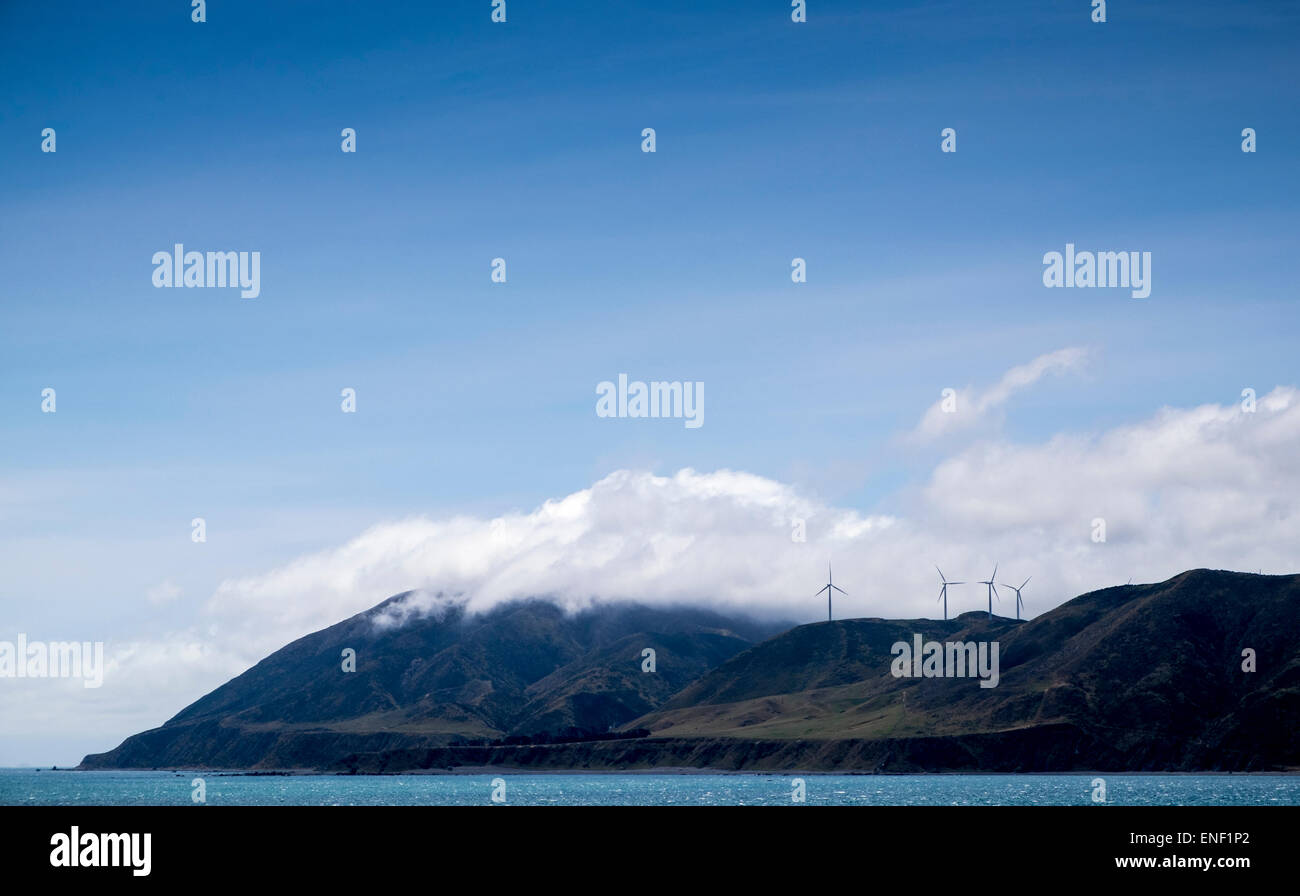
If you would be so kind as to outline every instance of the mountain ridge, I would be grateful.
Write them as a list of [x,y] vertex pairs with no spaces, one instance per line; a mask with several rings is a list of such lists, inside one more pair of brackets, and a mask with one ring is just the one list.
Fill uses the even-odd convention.
[[[328,758],[320,751],[444,745],[459,741],[554,733],[582,737],[603,733],[655,707],[714,664],[785,626],[685,607],[656,609],[630,604],[611,604],[569,614],[543,598],[517,601],[480,614],[469,614],[462,605],[442,604],[429,613],[398,614],[412,593],[407,591],[336,624],[293,641],[174,715],[160,726],[130,737],[111,752],[86,756],[81,767],[267,767],[288,757],[318,765]],[[641,674],[642,650],[657,650],[657,675]],[[354,650],[355,672],[344,671],[345,650]],[[400,625],[385,621],[405,615]]]
[[[513,638],[486,651],[482,637],[453,638],[449,628],[432,661],[398,636],[389,647],[414,686],[403,691],[372,683],[356,700],[368,713],[330,719],[286,717],[282,692],[252,702],[244,686],[209,693],[157,729],[131,737],[114,751],[85,757],[82,767],[285,767],[351,772],[438,769],[471,766],[535,768],[644,768],[690,766],[730,769],[876,771],[1247,770],[1300,768],[1300,610],[1300,575],[1268,576],[1191,569],[1159,584],[1118,586],[1089,592],[1025,622],[970,611],[950,620],[851,619],[808,624],[763,637],[760,623],[738,635],[715,613],[681,610],[676,622],[643,607],[610,622],[580,650],[557,610],[505,610],[489,636]],[[982,688],[973,677],[897,677],[891,672],[895,646],[919,635],[923,641],[998,644],[998,686]],[[656,675],[642,673],[636,643],[661,651]],[[455,700],[423,701],[420,685],[437,680]],[[372,709],[397,693],[407,699],[379,713]],[[647,619],[676,632],[642,632]],[[507,655],[519,660],[505,670],[489,668]],[[1254,652],[1255,671],[1245,671],[1247,650]],[[315,692],[297,683],[299,698]]]

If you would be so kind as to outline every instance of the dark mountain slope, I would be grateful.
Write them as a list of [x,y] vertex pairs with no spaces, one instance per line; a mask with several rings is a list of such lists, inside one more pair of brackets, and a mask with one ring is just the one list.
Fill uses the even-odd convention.
[[[1160,584],[1112,588],[1084,595],[1024,624],[975,612],[951,621],[850,620],[802,626],[738,654],[678,694],[662,708],[630,723],[667,738],[812,738],[816,739],[950,737],[1048,727],[1070,732],[1094,751],[1079,767],[1103,754],[1124,768],[1240,769],[1300,765],[1300,576],[1264,576],[1195,569]],[[937,641],[997,640],[1000,647],[1000,683],[984,690],[971,678],[894,678],[890,673],[891,645],[918,633]],[[1256,651],[1257,672],[1243,672],[1243,649]]]
[[[737,652],[736,637],[722,633],[676,633],[634,634],[579,658],[529,686],[525,692],[530,702],[512,728],[519,733],[561,731],[571,727],[604,730],[659,707],[675,693]],[[645,647],[656,650],[656,674],[644,674],[639,660]],[[636,658],[638,662],[627,662],[628,657]]]
[[[134,736],[113,751],[86,757],[83,767],[261,767],[325,763],[335,751],[433,746],[467,739],[494,739],[509,735],[602,733],[656,707],[687,683],[756,640],[781,629],[692,609],[660,610],[631,605],[610,605],[568,616],[550,601],[524,601],[471,617],[458,607],[444,607],[442,613],[410,618],[402,625],[385,625],[385,620],[401,610],[408,595],[398,595],[366,612],[291,643],[185,709],[157,729]],[[642,673],[642,649],[656,649],[657,672]],[[342,671],[344,648],[356,651],[356,672]]]

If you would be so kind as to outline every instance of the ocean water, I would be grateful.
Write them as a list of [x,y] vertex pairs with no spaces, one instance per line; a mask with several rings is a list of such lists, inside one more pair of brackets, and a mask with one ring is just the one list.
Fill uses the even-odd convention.
[[[1092,805],[1094,775],[901,775],[897,776],[790,774],[526,774],[347,776],[257,776],[208,772],[110,771],[82,772],[0,768],[0,805],[192,805],[193,779],[203,778],[208,805],[491,805],[495,778],[504,779],[506,805],[791,805],[795,778],[803,778],[807,805]],[[1266,775],[1126,775],[1105,775],[1107,803],[1119,805],[1300,805],[1300,776]]]

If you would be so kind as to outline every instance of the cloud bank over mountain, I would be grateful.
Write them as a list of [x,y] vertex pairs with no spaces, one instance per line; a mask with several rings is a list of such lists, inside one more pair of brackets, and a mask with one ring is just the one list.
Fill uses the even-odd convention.
[[[1101,432],[1061,434],[1031,445],[994,437],[968,443],[936,464],[923,484],[893,496],[890,513],[869,514],[828,504],[787,484],[746,472],[681,470],[669,475],[619,469],[587,487],[528,510],[496,516],[417,517],[377,524],[344,544],[310,553],[262,574],[226,580],[215,590],[193,627],[162,640],[110,644],[104,686],[93,699],[57,682],[5,696],[6,710],[30,726],[68,706],[138,729],[142,714],[152,724],[287,642],[363,610],[398,592],[417,589],[405,611],[418,613],[450,598],[478,611],[521,597],[547,596],[569,609],[601,600],[699,604],[723,611],[810,622],[825,617],[824,599],[815,596],[831,561],[847,597],[836,596],[835,616],[938,617],[936,562],[951,579],[983,579],[998,562],[1000,581],[1034,579],[1023,595],[1031,616],[1089,590],[1128,581],[1157,581],[1197,566],[1292,573],[1300,525],[1300,392],[1280,386],[1259,399],[1254,413],[1237,404],[1161,409],[1148,419]],[[968,584],[948,591],[952,614],[987,606],[983,588]],[[1093,541],[1097,519],[1105,520],[1106,542]],[[1015,608],[1008,599],[994,609],[1009,616]],[[807,540],[794,538],[800,520]]]
[[[1000,578],[1035,576],[1025,595],[1030,613],[1041,612],[1084,591],[1127,581],[1154,581],[1196,566],[1292,572],[1292,547],[1300,536],[1300,401],[1294,388],[1280,387],[1261,397],[1253,413],[1236,404],[1161,410],[1147,420],[1094,434],[1063,434],[1033,445],[991,438],[970,444],[938,463],[923,486],[896,496],[894,513],[873,515],[829,505],[786,484],[745,472],[681,470],[669,476],[622,469],[579,491],[525,511],[494,517],[415,518],[377,525],[342,546],[310,554],[265,574],[222,582],[205,610],[220,630],[263,652],[408,589],[420,589],[408,606],[413,613],[441,598],[463,601],[475,612],[516,598],[543,595],[573,609],[597,600],[633,600],[652,604],[701,603],[723,611],[814,621],[825,611],[815,595],[830,561],[848,596],[837,599],[837,615],[905,617],[937,614],[935,562],[953,578],[972,580],[1000,564]],[[984,592],[969,586],[949,590],[953,613],[987,605]],[[1095,541],[1099,519],[1105,522],[1105,542]],[[796,539],[801,520],[807,541]]]

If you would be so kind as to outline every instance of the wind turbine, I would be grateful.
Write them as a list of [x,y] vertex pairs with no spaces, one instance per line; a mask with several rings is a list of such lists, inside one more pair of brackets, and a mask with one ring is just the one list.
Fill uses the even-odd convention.
[[1019,621],[1022,605],[1021,591],[1032,577],[1028,577],[1019,587],[1013,586],[1003,583],[1005,588],[1006,587],[1016,592],[1016,605],[1017,619]]
[[838,591],[847,597],[847,593],[837,586],[833,586],[833,579],[831,573],[831,567],[828,562],[828,584],[817,592],[817,596],[823,592],[827,592],[828,604],[828,621],[832,620],[831,609],[831,605],[832,591]]
[[944,618],[946,621],[948,617],[947,598],[946,590],[949,585],[964,584],[964,582],[951,582],[947,580],[941,570],[936,566],[936,570],[938,571],[941,578],[942,585],[939,599],[943,601],[944,607]]
[[990,621],[993,617],[992,610],[992,603],[995,596],[1000,600],[1000,596],[997,595],[995,581],[997,569],[997,563],[995,563],[995,568],[989,580],[978,582],[981,584],[986,584],[988,587],[989,610],[988,610]]

